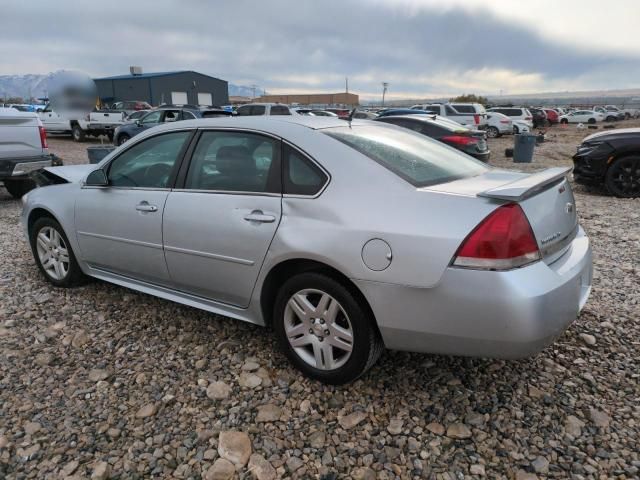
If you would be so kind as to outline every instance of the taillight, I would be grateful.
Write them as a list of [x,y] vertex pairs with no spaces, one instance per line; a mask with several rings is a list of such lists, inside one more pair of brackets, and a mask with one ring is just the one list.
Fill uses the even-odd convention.
[[530,116],[527,117],[525,117],[525,120],[531,120],[534,118]]
[[46,132],[43,126],[39,126],[39,131],[41,144],[41,148],[43,149],[47,149],[48,147],[47,141]]
[[540,259],[540,252],[528,219],[518,204],[507,204],[498,208],[483,220],[467,237],[457,251],[453,262],[454,266],[467,268],[493,270],[507,270],[523,266],[536,261]]
[[474,137],[463,136],[459,135],[452,135],[446,136],[441,138],[440,140],[450,144],[461,145],[467,145],[474,144],[478,143],[478,139]]
[[473,115],[475,124],[478,125],[480,122],[480,116],[477,114],[475,114]]
[[511,120],[500,120],[500,123],[504,124],[508,124],[511,123]]

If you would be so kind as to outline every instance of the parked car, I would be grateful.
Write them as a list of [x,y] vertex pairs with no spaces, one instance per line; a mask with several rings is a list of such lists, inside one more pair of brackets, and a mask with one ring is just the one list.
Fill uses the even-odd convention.
[[127,123],[137,120],[141,118],[149,112],[151,110],[139,110],[127,115],[126,120]]
[[488,112],[487,115],[488,127],[487,125],[486,133],[488,137],[493,138],[499,137],[506,134],[512,134],[514,131],[513,121],[509,117],[498,112]]
[[303,115],[316,116],[333,117],[337,117],[338,115],[334,113],[319,109],[318,109],[296,108],[296,112]]
[[475,103],[447,103],[441,104],[435,103],[423,105],[423,110],[427,111],[452,120],[467,127],[477,129],[485,129],[487,125],[486,111],[483,105]]
[[137,101],[133,100],[131,101],[124,101],[116,102],[112,104],[109,110],[119,112],[123,112],[127,118],[133,113],[139,111],[148,110],[152,108],[150,104],[144,101]]
[[514,124],[514,134],[523,133],[522,125],[526,126],[529,131],[533,128],[533,117],[531,113],[527,108],[519,107],[494,107],[488,109],[488,112],[498,112],[511,118]]
[[[337,385],[357,379],[375,363],[384,348],[457,355],[510,358],[530,356],[554,341],[573,322],[590,294],[592,264],[589,240],[578,223],[572,190],[563,167],[530,174],[495,170],[431,138],[378,122],[354,120],[350,126],[337,119],[292,116],[273,120],[262,118],[211,119],[177,122],[146,131],[96,165],[80,165],[46,169],[59,185],[34,189],[24,199],[21,220],[38,268],[49,282],[58,287],[76,286],[89,276],[236,319],[272,327],[285,354],[306,376]],[[198,132],[195,146],[185,150]]]
[[513,133],[516,134],[528,133],[532,130],[531,122],[524,120],[519,119],[515,118],[517,119],[512,119],[513,129]]
[[406,128],[422,134],[439,141],[484,162],[488,162],[490,155],[490,151],[487,145],[484,131],[472,130],[461,125],[456,126],[452,126],[450,122],[439,120],[431,116],[419,115],[404,115],[402,116],[384,116],[375,120],[377,121],[387,123]]
[[624,105],[620,110],[619,108],[612,105],[607,105],[604,107],[608,109],[611,107],[615,108],[619,111],[623,113],[625,119],[636,118],[640,118],[640,110],[636,107],[629,107],[625,108]]
[[548,122],[547,116],[544,110],[540,108],[531,108],[530,106],[529,110],[532,116],[533,128],[540,128],[546,126]]
[[226,117],[231,116],[233,113],[222,109],[211,109],[203,110],[197,107],[193,107],[185,108],[169,106],[164,106],[150,111],[135,121],[126,123],[117,128],[114,133],[114,144],[119,146],[127,142],[133,137],[148,129],[162,124],[186,120],[192,120],[198,118],[208,118],[221,116]]
[[604,116],[602,113],[591,110],[577,110],[572,112],[565,115],[560,116],[560,124],[577,123],[583,123],[594,124],[597,122],[604,120]]
[[547,122],[550,126],[553,125],[557,124],[559,121],[559,114],[555,109],[545,108],[543,109],[545,113],[547,118]]
[[573,173],[575,181],[580,184],[604,185],[609,193],[618,197],[640,197],[640,127],[602,132],[586,137],[578,147],[577,152],[573,157],[574,167]]
[[236,111],[236,115],[241,116],[257,116],[286,115],[292,115],[296,114],[294,110],[289,107],[288,105],[276,103],[253,103],[240,106]]
[[597,106],[592,109],[595,111],[602,114],[604,118],[604,121],[611,122],[625,119],[624,113],[616,109],[614,110],[610,110],[601,106]]
[[9,193],[16,198],[20,198],[34,186],[28,177],[29,173],[44,167],[51,166],[56,163],[53,157],[49,155],[45,130],[37,114],[33,112],[24,112],[11,108],[0,108],[0,179]]
[[348,118],[349,115],[351,110],[346,108],[326,108],[325,111],[330,112],[335,114],[340,118],[344,119]]
[[357,110],[358,111],[354,112],[353,117],[355,119],[365,119],[372,120],[377,118],[378,114],[372,112]]
[[409,115],[428,115],[430,116],[437,115],[436,111],[419,110],[411,108],[412,109],[400,108],[394,108],[392,109],[387,109],[382,111],[377,114],[379,118],[388,116]]
[[96,110],[89,112],[79,111],[72,111],[58,112],[54,111],[51,105],[47,105],[38,115],[48,132],[66,133],[70,133],[73,139],[78,142],[84,141],[87,136],[91,136],[95,137],[105,135],[112,140],[115,129],[124,123],[124,114],[120,112],[100,111]]

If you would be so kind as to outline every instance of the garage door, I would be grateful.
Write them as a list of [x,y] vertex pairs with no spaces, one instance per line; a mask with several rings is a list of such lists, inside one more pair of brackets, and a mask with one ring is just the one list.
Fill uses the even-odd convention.
[[213,105],[212,98],[212,94],[210,93],[198,93],[198,105],[205,106],[209,106]]
[[175,105],[181,105],[188,104],[188,100],[187,93],[185,92],[171,92],[171,98],[172,102],[171,103]]

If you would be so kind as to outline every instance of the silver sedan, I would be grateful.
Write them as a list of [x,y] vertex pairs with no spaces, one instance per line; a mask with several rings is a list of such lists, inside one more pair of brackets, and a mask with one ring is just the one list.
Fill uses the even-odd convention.
[[512,358],[533,355],[556,339],[573,321],[589,297],[592,267],[590,242],[578,223],[572,190],[565,176],[568,169],[554,168],[530,175],[494,169],[442,144],[407,129],[366,121],[297,116],[268,118],[246,117],[185,121],[150,129],[110,154],[100,164],[48,168],[38,174],[41,187],[25,195],[22,221],[38,267],[52,284],[67,288],[93,277],[229,317],[271,327],[290,361],[308,376],[333,384],[353,381],[373,365],[384,348],[458,355]]

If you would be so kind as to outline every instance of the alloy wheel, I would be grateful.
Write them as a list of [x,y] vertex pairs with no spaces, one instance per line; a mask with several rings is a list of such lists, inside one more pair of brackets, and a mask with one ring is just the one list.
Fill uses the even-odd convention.
[[619,196],[630,197],[640,196],[640,159],[634,158],[623,159],[616,161],[612,168],[610,175],[610,180],[614,190],[613,193]]
[[66,244],[60,233],[55,228],[48,226],[44,226],[38,233],[36,239],[37,240],[36,247],[39,260],[45,272],[54,280],[62,280],[68,275],[70,262],[68,249]]
[[286,305],[284,316],[284,328],[287,339],[294,351],[304,362],[313,367],[322,370],[335,370],[344,365],[349,359],[353,350],[354,340],[353,328],[348,317],[340,303],[328,293],[315,289],[304,289],[291,296]]

